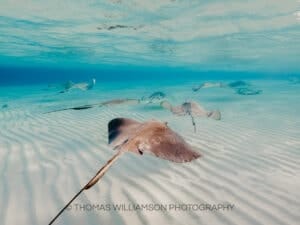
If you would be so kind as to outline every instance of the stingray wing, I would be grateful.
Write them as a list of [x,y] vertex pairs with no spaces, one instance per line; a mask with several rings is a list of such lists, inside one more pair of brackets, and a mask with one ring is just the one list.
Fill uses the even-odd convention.
[[136,130],[142,124],[139,122],[131,119],[123,118],[115,118],[108,123],[108,143],[112,145],[115,148],[121,145],[129,139],[130,137]]
[[73,89],[77,89],[75,88],[82,90],[82,91],[86,91],[88,87],[88,83],[77,83],[79,84],[75,84],[73,87]]
[[213,119],[216,120],[221,120],[221,112],[219,110],[215,110],[213,111],[212,111],[208,113],[208,117]]
[[178,116],[182,116],[186,115],[186,112],[182,106],[174,106],[176,107],[172,107],[171,110],[172,113]]
[[190,102],[191,104],[191,114],[194,116],[200,116],[198,117],[205,116],[206,118],[207,114],[207,111],[201,106],[196,102]]
[[174,107],[167,101],[162,101],[160,105],[164,108],[169,110],[174,114],[180,116],[186,115],[186,111],[184,109],[180,104],[180,106],[176,106]]
[[142,136],[145,138],[139,139],[138,143],[138,150],[144,153],[149,153],[154,155],[157,157],[171,161],[179,163],[188,162],[198,158],[201,156],[199,152],[194,151],[190,145],[179,135],[175,132],[170,129],[167,125],[163,124],[163,126],[158,126],[147,129],[142,131]]

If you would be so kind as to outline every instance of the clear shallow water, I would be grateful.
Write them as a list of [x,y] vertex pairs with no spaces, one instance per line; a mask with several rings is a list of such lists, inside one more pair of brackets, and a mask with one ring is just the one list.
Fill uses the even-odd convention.
[[[155,224],[159,221],[176,225],[189,224],[206,224],[212,221],[216,224],[224,224],[224,220],[231,224],[293,224],[298,221],[300,184],[298,181],[300,153],[299,86],[284,80],[247,80],[255,87],[263,90],[262,94],[251,96],[237,95],[231,88],[219,88],[203,89],[198,92],[193,92],[191,87],[204,81],[199,79],[162,84],[158,82],[139,82],[121,83],[115,82],[97,83],[94,89],[85,92],[76,90],[61,94],[54,88],[47,89],[47,84],[0,87],[0,105],[8,103],[8,107],[0,109],[0,175],[2,184],[0,188],[0,224],[46,224],[62,206],[95,171],[101,165],[111,156],[112,152],[107,143],[107,122],[116,117],[128,117],[143,121],[155,118],[168,123],[170,127],[182,135],[189,143],[203,154],[203,158],[187,165],[179,165],[149,156],[142,158],[128,154],[117,163],[97,186],[80,197],[75,203],[83,204],[151,203],[166,204],[177,202],[184,203],[210,203],[231,202],[237,207],[231,212],[171,212],[167,214],[159,212],[88,212],[68,211],[59,219],[58,224],[97,224],[102,223],[125,224]],[[177,105],[187,100],[195,100],[207,109],[219,109],[223,118],[219,121],[203,118],[196,118],[197,133],[194,133],[190,118],[176,116],[156,105],[147,105],[100,107],[77,111],[65,111],[49,114],[42,114],[52,110],[95,103],[116,98],[138,98],[149,95],[155,91],[164,91],[171,102]],[[21,206],[23,210],[16,217],[15,212]]]

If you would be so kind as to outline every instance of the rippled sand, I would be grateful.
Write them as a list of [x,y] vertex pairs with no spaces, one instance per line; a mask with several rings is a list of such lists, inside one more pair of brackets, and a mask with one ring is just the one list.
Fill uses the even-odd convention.
[[[239,96],[228,90],[207,90],[196,94],[191,91],[192,84],[188,83],[181,86],[166,86],[160,89],[170,95],[173,103],[191,99],[199,101],[207,108],[218,109],[222,112],[222,121],[216,121],[200,118],[196,119],[198,133],[194,133],[189,117],[175,117],[169,112],[154,106],[124,106],[95,108],[81,111],[66,111],[50,114],[41,114],[51,109],[118,97],[138,97],[144,94],[151,94],[152,87],[144,87],[112,89],[110,93],[103,86],[89,93],[73,93],[64,96],[42,91],[36,87],[34,92],[27,91],[21,99],[10,92],[9,96],[3,94],[10,88],[1,91],[2,101],[8,103],[9,107],[0,111],[0,224],[6,225],[23,224],[47,224],[51,219],[64,205],[94,174],[114,153],[107,144],[107,122],[116,117],[128,117],[143,121],[154,118],[169,122],[169,126],[180,134],[204,156],[198,160],[184,164],[177,164],[145,155],[139,156],[129,153],[122,156],[119,160],[97,185],[85,192],[74,202],[72,209],[67,211],[57,220],[56,224],[72,225],[81,224],[172,224],[176,225],[223,224],[252,225],[275,224],[296,224],[300,219],[300,183],[299,179],[300,165],[300,150],[299,87],[291,87],[280,81],[271,83],[257,81],[265,91],[260,96]],[[234,204],[233,210],[206,211],[150,211],[76,210],[75,204],[83,206],[87,204],[123,204],[212,204],[229,203]]]

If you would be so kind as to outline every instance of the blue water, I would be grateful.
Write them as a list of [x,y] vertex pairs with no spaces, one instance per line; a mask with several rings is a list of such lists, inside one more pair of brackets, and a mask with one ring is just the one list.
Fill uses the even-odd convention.
[[300,69],[299,63],[300,41],[299,14],[300,10],[299,2],[292,0],[284,2],[275,1],[271,4],[267,1],[234,2],[226,1],[176,1],[168,0],[147,2],[139,1],[108,0],[99,2],[95,1],[36,2],[32,1],[15,4],[10,1],[0,1],[0,83],[7,82],[25,77],[23,81],[34,82],[38,80],[50,81],[56,77],[73,78],[79,74],[84,77],[88,77],[92,75],[101,76],[105,79],[114,78],[133,77],[137,79],[159,74],[168,78],[184,76],[190,72],[199,76],[213,71],[218,74],[233,73],[237,76],[246,73],[255,76],[282,76],[299,75]]

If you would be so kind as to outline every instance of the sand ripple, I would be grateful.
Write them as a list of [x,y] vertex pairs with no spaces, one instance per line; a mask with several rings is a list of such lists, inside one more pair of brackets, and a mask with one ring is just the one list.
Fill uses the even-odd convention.
[[[171,127],[179,132],[205,156],[201,159],[187,164],[176,164],[148,156],[124,155],[95,187],[81,195],[73,204],[116,204],[127,203],[187,204],[191,203],[206,204],[232,203],[236,207],[231,211],[169,211],[165,212],[159,211],[152,212],[146,211],[79,211],[73,209],[64,213],[55,224],[145,224],[149,225],[154,224],[230,224],[261,225],[268,224],[277,225],[296,224],[300,219],[300,184],[299,180],[300,164],[299,123],[291,123],[285,130],[280,123],[274,124],[266,117],[256,118],[242,113],[234,114],[224,108],[225,119],[218,122],[197,118],[198,130],[196,135],[191,128],[189,118],[177,118],[164,111],[156,110],[147,112],[133,108],[120,107],[112,108],[105,107],[82,111],[68,111],[47,115],[32,111],[25,111],[18,108],[0,113],[1,124],[0,137],[0,224],[6,225],[23,224],[47,224],[51,218],[90,178],[114,153],[107,145],[107,122],[115,117],[133,117],[139,120],[146,120],[152,118],[159,118],[168,122]],[[267,126],[259,122],[264,118]]]

